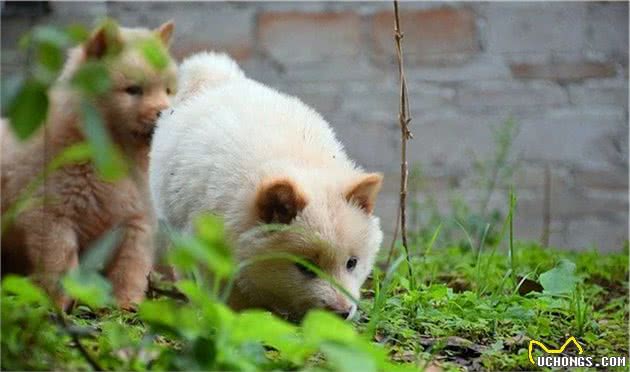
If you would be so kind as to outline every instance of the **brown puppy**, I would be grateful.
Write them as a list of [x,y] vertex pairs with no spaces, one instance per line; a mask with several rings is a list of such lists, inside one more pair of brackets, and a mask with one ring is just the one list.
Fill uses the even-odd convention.
[[112,284],[117,302],[123,307],[131,307],[143,298],[152,261],[152,229],[153,223],[146,187],[149,145],[155,122],[161,111],[168,107],[171,96],[176,89],[176,64],[170,59],[167,67],[158,71],[148,63],[135,44],[155,37],[166,45],[170,39],[174,25],[169,21],[155,30],[119,28],[115,30],[113,37],[105,28],[100,28],[80,47],[73,49],[58,81],[49,93],[50,105],[47,122],[27,143],[21,144],[3,127],[2,139],[1,198],[3,215],[17,199],[26,187],[58,153],[70,145],[84,141],[79,94],[68,87],[67,83],[81,65],[91,60],[100,60],[109,54],[111,48],[121,48],[119,53],[104,59],[111,81],[111,90],[99,97],[94,102],[112,139],[131,162],[130,177],[109,183],[98,176],[91,162],[67,166],[47,176],[43,185],[35,194],[44,201],[19,214],[2,236],[2,273],[14,272],[33,275],[61,307],[65,307],[69,302],[61,293],[58,281],[63,274],[78,265],[81,255],[100,237],[115,226],[120,226],[123,232],[122,239],[109,262],[105,266],[105,273]]

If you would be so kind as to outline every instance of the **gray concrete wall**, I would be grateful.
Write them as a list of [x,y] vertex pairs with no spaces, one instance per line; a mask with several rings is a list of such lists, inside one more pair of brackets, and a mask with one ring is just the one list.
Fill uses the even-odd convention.
[[[596,246],[603,250],[619,250],[628,235],[628,3],[579,2],[469,3],[404,2],[401,7],[414,139],[409,144],[410,167],[421,166],[426,177],[423,188],[410,197],[421,200],[432,194],[443,209],[454,191],[472,204],[479,203],[482,193],[474,183],[473,156],[486,157],[493,153],[492,129],[512,116],[520,126],[512,157],[521,163],[515,179],[519,200],[516,219],[517,237],[538,239],[543,229],[543,198],[545,166],[551,169],[551,245],[580,249]],[[387,181],[378,208],[385,230],[393,230],[399,171],[398,85],[392,38],[391,3],[178,3],[50,3],[51,13],[36,15],[34,9],[18,10],[5,4],[2,19],[2,75],[18,71],[23,61],[16,48],[18,36],[36,24],[94,23],[97,17],[109,16],[128,26],[156,26],[166,19],[177,21],[173,52],[178,58],[209,48],[224,50],[236,57],[250,76],[299,97],[319,110],[332,124],[352,156],[369,169],[385,172]],[[491,205],[506,209],[505,190],[500,190],[492,196]]]

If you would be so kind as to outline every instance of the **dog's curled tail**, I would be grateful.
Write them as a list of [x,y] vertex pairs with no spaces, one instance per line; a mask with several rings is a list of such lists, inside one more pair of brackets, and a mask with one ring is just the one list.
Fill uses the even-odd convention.
[[186,59],[179,67],[178,80],[178,92],[174,103],[179,103],[198,93],[205,88],[219,85],[222,83],[230,80],[244,78],[245,76],[243,72],[234,60],[224,53],[216,53],[211,51],[196,54]]

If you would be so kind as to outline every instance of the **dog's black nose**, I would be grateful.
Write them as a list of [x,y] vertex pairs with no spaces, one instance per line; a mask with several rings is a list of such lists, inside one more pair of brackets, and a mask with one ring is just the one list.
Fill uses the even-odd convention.
[[355,307],[356,306],[352,305],[344,309],[339,307],[329,305],[324,307],[341,318],[345,320],[350,318],[349,317],[354,314]]
[[347,310],[332,310],[332,312],[341,318],[345,320],[348,319],[351,314],[351,310],[349,309]]

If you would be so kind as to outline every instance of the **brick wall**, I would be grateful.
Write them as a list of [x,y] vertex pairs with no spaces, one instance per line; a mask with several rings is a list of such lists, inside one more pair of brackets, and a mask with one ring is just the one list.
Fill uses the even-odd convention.
[[[471,154],[482,157],[493,153],[492,129],[511,117],[515,118],[520,128],[513,154],[522,164],[516,177],[519,199],[516,230],[518,237],[539,239],[543,228],[543,198],[545,166],[551,169],[551,243],[560,247],[583,248],[597,246],[603,250],[618,250],[628,235],[628,3],[436,3],[404,2],[401,8],[414,137],[409,146],[411,166],[421,165],[427,178],[423,192],[411,197],[421,199],[433,194],[441,207],[445,207],[454,190],[471,203],[479,203],[482,194],[470,180],[473,173]],[[385,229],[392,231],[396,205],[399,155],[397,122],[398,86],[392,39],[391,3],[165,3],[50,3],[50,13],[34,6],[17,8],[5,5],[2,20],[2,75],[17,71],[23,61],[16,51],[17,37],[34,24],[92,23],[96,17],[110,16],[129,26],[155,26],[167,19],[175,19],[177,27],[173,51],[178,57],[209,48],[226,50],[239,60],[251,77],[298,96],[317,109],[331,122],[352,156],[369,169],[385,172],[387,182],[378,207]],[[505,193],[500,191],[490,200],[493,206],[506,206]]]

